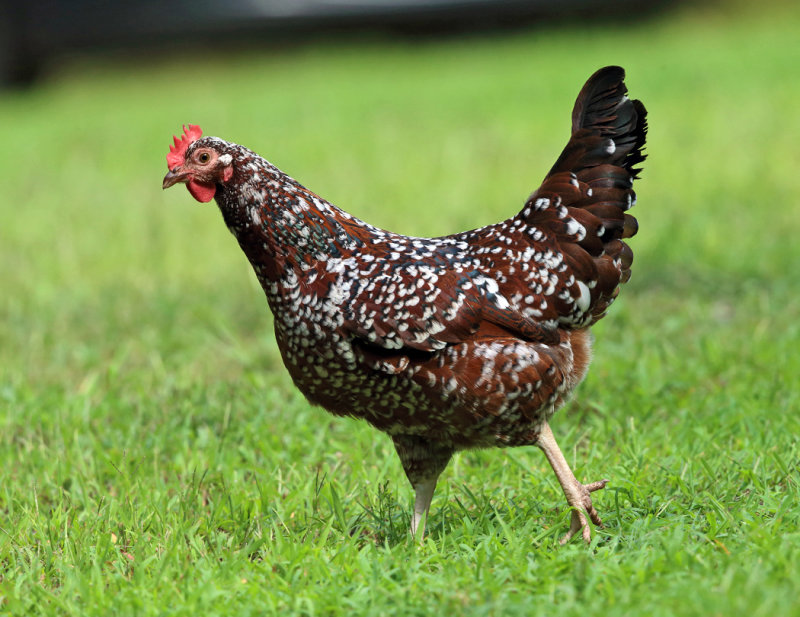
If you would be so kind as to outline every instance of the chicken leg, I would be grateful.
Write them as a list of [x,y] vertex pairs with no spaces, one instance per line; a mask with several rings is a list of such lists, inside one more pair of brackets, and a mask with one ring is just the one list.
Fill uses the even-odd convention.
[[585,542],[590,542],[591,536],[591,530],[586,517],[586,513],[596,526],[602,527],[602,522],[592,503],[590,493],[604,488],[608,481],[607,479],[602,480],[585,485],[579,482],[575,477],[558,445],[548,424],[544,422],[536,445],[543,451],[555,473],[564,493],[568,503],[572,510],[570,529],[560,540],[560,544],[564,544],[570,540],[577,531],[582,530],[582,536]]
[[[437,482],[437,478],[433,478],[421,482],[414,486],[415,492],[415,497],[414,510],[410,528],[412,537],[421,541],[424,536],[426,521]],[[421,526],[421,531],[418,537],[417,534]]]
[[411,535],[420,540],[424,537],[425,525],[438,478],[447,465],[453,454],[453,448],[417,435],[394,435],[392,438],[404,470],[415,492],[414,512],[411,522]]

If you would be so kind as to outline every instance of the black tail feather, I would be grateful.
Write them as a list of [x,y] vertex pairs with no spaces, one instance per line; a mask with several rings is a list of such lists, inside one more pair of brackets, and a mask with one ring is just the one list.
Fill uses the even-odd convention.
[[[618,66],[609,66],[599,70],[589,78],[577,98],[572,115],[572,137],[596,137],[588,141],[597,147],[597,142],[606,155],[604,162],[624,167],[635,180],[641,170],[633,167],[647,158],[643,151],[647,133],[646,111],[644,106],[639,100],[632,100],[627,97],[627,88],[624,82],[625,70]],[[614,152],[608,153],[613,143]],[[587,158],[592,158],[587,151]]]

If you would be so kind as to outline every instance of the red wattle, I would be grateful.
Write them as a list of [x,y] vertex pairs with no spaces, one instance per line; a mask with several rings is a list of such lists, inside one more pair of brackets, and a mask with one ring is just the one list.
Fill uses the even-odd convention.
[[214,198],[216,190],[216,185],[214,184],[201,183],[191,179],[187,184],[187,188],[193,197],[200,202],[206,203],[210,201]]

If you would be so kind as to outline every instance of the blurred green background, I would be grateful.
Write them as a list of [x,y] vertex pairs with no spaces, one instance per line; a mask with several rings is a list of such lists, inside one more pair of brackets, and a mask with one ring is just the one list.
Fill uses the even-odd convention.
[[[555,614],[798,614],[798,348],[800,344],[800,147],[800,11],[795,3],[759,4],[724,2],[668,9],[642,20],[564,20],[456,36],[396,37],[364,33],[255,47],[201,40],[178,51],[62,57],[30,88],[0,92],[2,195],[0,199],[0,608],[15,614],[241,614],[290,611],[300,614],[421,614],[446,610],[486,615],[535,610]],[[607,63],[625,66],[629,89],[649,110],[648,158],[637,191],[634,275],[607,318],[596,327],[595,363],[571,406],[552,423],[579,478],[612,477],[612,485],[596,498],[607,526],[593,547],[553,547],[569,516],[545,461],[534,451],[464,453],[447,471],[433,504],[428,541],[418,549],[405,541],[411,495],[389,442],[360,422],[332,419],[294,392],[277,354],[264,295],[213,204],[200,205],[181,189],[161,192],[167,147],[184,122],[250,147],[333,203],[378,226],[413,235],[440,235],[488,224],[516,213],[566,143],[573,100],[588,75]]]

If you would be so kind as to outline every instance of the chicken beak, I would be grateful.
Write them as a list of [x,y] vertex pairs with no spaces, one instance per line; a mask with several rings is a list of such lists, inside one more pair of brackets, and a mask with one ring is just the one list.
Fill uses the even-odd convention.
[[162,183],[162,189],[166,189],[177,183],[185,183],[189,181],[190,173],[179,167],[172,170],[170,170],[165,176]]

